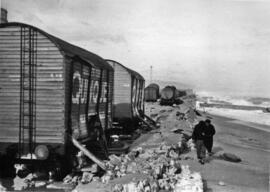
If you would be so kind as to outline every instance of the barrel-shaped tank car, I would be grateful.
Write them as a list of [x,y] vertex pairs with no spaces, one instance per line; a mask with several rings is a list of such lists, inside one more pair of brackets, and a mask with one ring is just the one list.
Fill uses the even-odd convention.
[[161,95],[160,104],[163,105],[168,105],[179,104],[183,103],[183,102],[180,97],[182,97],[186,95],[186,92],[183,90],[179,90],[175,88],[177,87],[173,86],[167,86],[161,90]]
[[101,133],[111,127],[112,119],[113,70],[113,68],[104,60],[100,57],[90,52],[76,46],[70,44],[35,27],[21,23],[9,23],[0,25],[0,139],[0,154],[8,152],[10,148],[15,149],[17,158],[24,158],[26,154],[32,159],[38,158],[42,160],[49,159],[54,153],[65,157],[69,153],[70,145],[69,137],[72,136],[83,143],[87,143],[89,139],[94,138],[92,129],[96,128]]
[[131,123],[140,117],[144,114],[144,102],[143,98],[144,92],[144,83],[145,81],[143,77],[138,73],[113,60],[106,60],[114,69],[114,80],[113,97],[114,95],[113,102],[113,113],[114,121],[121,122],[127,122]]
[[173,105],[175,103],[176,95],[177,90],[175,86],[168,86],[164,87],[161,91],[161,97],[160,104],[163,105]]

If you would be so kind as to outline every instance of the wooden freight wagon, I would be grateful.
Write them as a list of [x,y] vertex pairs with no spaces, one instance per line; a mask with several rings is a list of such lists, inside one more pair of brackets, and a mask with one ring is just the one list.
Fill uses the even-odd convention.
[[140,74],[130,69],[115,61],[111,60],[106,60],[114,69],[114,87],[113,91],[114,95],[113,102],[113,114],[114,120],[120,122],[127,121],[129,122],[134,120],[141,116],[144,112],[144,103],[143,99],[144,91],[144,84],[145,80]]
[[156,84],[153,83],[149,85],[145,88],[144,93],[145,91],[144,95],[144,98],[146,102],[156,102],[159,97],[159,86]]
[[113,68],[104,60],[100,57],[88,51],[70,44],[43,31],[35,27],[21,23],[9,23],[0,25],[0,153],[4,153],[12,147],[15,147],[19,158],[26,154],[31,155],[31,158],[44,159],[51,157],[52,154],[64,155],[68,154],[69,135],[71,135],[83,143],[87,143],[91,138],[96,139],[94,127],[103,127],[98,131],[103,132],[111,126],[112,120]]

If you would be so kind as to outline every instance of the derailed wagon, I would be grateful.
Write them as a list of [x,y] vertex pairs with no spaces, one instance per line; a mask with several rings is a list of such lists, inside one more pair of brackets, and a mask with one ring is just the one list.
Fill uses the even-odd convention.
[[89,140],[101,140],[105,142],[104,136],[104,132],[111,127],[112,119],[113,70],[113,68],[104,60],[100,57],[90,52],[76,46],[70,44],[35,27],[21,23],[9,23],[0,25],[0,140],[0,154],[6,154],[12,151],[16,159],[24,160],[26,157],[31,160],[50,160],[57,157],[64,159],[73,152],[69,138],[70,136],[75,138],[88,147]]
[[132,126],[139,120],[137,119],[142,117],[144,113],[144,102],[143,98],[144,92],[144,87],[145,81],[143,77],[138,73],[113,60],[106,60],[114,69],[114,81],[113,96],[114,94],[113,103],[113,115],[114,121],[119,122],[124,125],[126,125],[132,130]]

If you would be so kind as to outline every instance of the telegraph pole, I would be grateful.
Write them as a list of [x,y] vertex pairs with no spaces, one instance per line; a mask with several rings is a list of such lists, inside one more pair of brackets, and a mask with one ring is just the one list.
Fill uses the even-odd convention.
[[152,72],[153,66],[151,64],[150,69],[150,85],[152,82]]

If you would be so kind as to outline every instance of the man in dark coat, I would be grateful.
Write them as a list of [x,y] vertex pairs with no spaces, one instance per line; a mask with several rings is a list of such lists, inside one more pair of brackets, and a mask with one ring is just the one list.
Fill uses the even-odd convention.
[[200,163],[203,164],[204,164],[205,159],[206,151],[204,143],[204,135],[205,123],[204,121],[200,121],[194,128],[192,136],[193,141],[194,140],[197,151],[197,158],[198,158]]
[[213,140],[213,136],[214,136],[216,132],[214,127],[211,123],[211,121],[212,120],[209,119],[205,120],[205,128],[204,133],[205,131],[204,140],[204,144],[206,148],[209,155],[212,155]]

